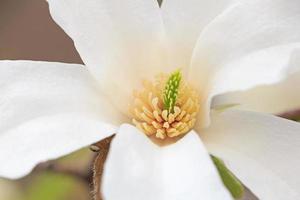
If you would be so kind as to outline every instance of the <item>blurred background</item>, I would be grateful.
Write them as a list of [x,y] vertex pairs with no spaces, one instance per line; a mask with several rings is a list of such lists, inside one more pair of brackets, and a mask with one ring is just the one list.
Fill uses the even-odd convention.
[[45,0],[0,0],[0,59],[17,59],[38,60],[59,61],[63,62],[80,63],[82,62],[74,47],[71,39],[54,23],[49,14],[48,5]]
[[[48,4],[43,0],[0,0],[0,59],[8,59],[38,60],[74,63],[83,63],[75,49],[72,41],[52,20],[49,15]],[[20,180],[12,181],[0,179],[0,200],[65,200],[69,199],[76,200],[85,200],[90,199],[90,193],[89,186],[85,181],[75,177],[61,174],[62,173],[51,172],[51,170],[36,170],[34,173]],[[92,155],[89,149],[84,149],[57,161],[62,167],[67,166],[73,170],[86,171],[89,166]]]

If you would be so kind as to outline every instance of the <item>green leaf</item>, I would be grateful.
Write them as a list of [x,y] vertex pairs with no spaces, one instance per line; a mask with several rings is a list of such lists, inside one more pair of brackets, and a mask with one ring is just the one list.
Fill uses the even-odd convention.
[[244,192],[244,188],[240,181],[232,174],[226,166],[224,162],[219,158],[215,156],[211,155],[211,157],[217,169],[224,184],[230,192],[235,199],[239,199],[239,198],[243,197]]

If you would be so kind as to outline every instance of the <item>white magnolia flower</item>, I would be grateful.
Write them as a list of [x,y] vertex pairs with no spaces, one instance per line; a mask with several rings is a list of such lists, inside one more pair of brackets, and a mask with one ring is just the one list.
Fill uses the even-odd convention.
[[[85,65],[27,61],[0,61],[0,175],[9,178],[17,178],[29,173],[37,163],[64,155],[116,133],[105,166],[102,193],[107,200],[130,200],[139,199],[158,200],[231,199],[230,195],[223,186],[205,148],[212,154],[222,158],[235,175],[261,199],[294,200],[300,198],[299,158],[300,154],[300,124],[269,115],[243,111],[228,110],[223,112],[210,112],[211,100],[216,95],[228,92],[245,90],[260,85],[277,83],[300,67],[300,60],[295,49],[300,48],[300,0],[253,0],[249,1],[165,0],[160,9],[155,0],[49,0],[50,10],[53,17],[72,39]],[[182,137],[178,142],[165,147],[160,147],[150,141],[143,133],[156,142],[163,142]],[[164,96],[169,90],[173,97]],[[134,127],[132,121],[141,131]]]

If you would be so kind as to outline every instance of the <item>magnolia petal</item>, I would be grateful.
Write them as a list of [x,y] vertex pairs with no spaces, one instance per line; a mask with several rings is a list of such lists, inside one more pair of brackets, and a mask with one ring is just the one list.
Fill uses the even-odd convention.
[[[228,91],[234,90],[234,88],[244,85],[245,87],[255,83],[263,85],[266,84],[274,84],[269,87],[275,87],[275,83],[283,80],[295,72],[299,70],[300,65],[289,65],[292,61],[293,49],[299,46],[299,48],[300,43],[276,47],[269,49],[260,51],[245,57],[240,63],[241,64],[239,68],[233,69],[236,71],[228,71],[226,66],[225,69],[221,68],[214,78],[211,84],[207,84],[203,83],[202,86],[208,88],[202,89],[204,96],[202,101],[204,106],[200,109],[198,118],[203,120],[198,120],[196,126],[200,128],[207,127],[210,122],[209,110],[212,105],[215,106],[230,104],[237,104],[240,103],[232,99],[220,98],[211,103],[213,97],[217,94],[222,93],[228,89]],[[209,82],[208,77],[205,77],[207,83]],[[256,95],[257,101],[263,97],[257,97]],[[291,89],[296,89],[294,85]]]
[[191,78],[199,85],[207,82],[207,79],[213,83],[213,88],[214,94],[237,90],[242,90],[250,88],[260,84],[269,84],[279,81],[287,67],[292,50],[299,47],[300,37],[300,26],[298,22],[300,15],[300,2],[297,0],[255,0],[251,1],[238,1],[235,5],[230,7],[207,26],[200,36],[194,54],[192,63]]
[[115,132],[116,128],[110,123],[119,124],[120,116],[95,87],[95,82],[86,69],[81,65],[30,61],[0,61],[0,164],[0,176],[11,178],[18,178],[25,175],[30,172],[37,163],[62,156],[90,144],[100,140]]
[[[227,93],[214,97],[214,105],[222,105],[230,103],[231,104],[233,103],[241,105],[236,108],[247,110],[253,110],[263,112],[276,113],[276,114],[300,108],[300,93],[297,91],[300,91],[300,72],[298,72],[293,74],[284,80],[276,84],[256,87],[252,89],[244,91]],[[300,66],[300,51],[296,51],[291,58],[289,69],[295,69]]]
[[238,104],[237,109],[248,110],[271,113],[277,114],[296,109],[300,109],[300,73],[296,73],[285,80],[281,82],[276,84],[263,86],[259,86],[249,90],[237,92],[232,92],[221,95],[215,97],[213,103],[215,106],[224,105],[231,103]]
[[178,67],[185,68],[189,67],[194,47],[199,36],[204,27],[208,24],[217,16],[228,7],[233,4],[234,0],[221,0],[223,1],[213,0],[208,1],[206,0],[164,0],[162,4],[162,14],[165,27],[167,34],[171,44],[172,58],[172,63]]
[[125,200],[167,200],[171,199],[182,200],[197,200],[201,199],[212,200],[223,199],[221,200],[232,199],[219,177],[210,157],[198,136],[193,130],[182,139],[175,144],[165,147],[159,147],[154,144],[142,133],[133,126],[125,124],[120,129],[111,144],[110,150],[105,165],[102,186],[102,191],[104,199]]
[[167,71],[168,67],[165,54],[166,54],[163,25],[158,4],[155,0],[148,0],[144,1],[136,0],[89,0],[85,1],[77,0],[48,0],[51,14],[54,19],[70,36],[74,41],[76,48],[79,52],[84,62],[99,82],[102,90],[108,95],[112,102],[122,110],[127,113],[128,102],[132,94],[132,90],[141,84],[142,79],[151,77],[155,74],[160,73],[162,68]]
[[[192,60],[189,76],[190,81],[204,94],[203,103],[203,109],[199,114],[199,118],[204,119],[196,126],[204,127],[209,124],[209,110],[211,98],[215,95],[227,92],[249,89],[259,85],[276,83],[286,77],[290,70],[288,65],[291,54],[295,49],[300,47],[300,26],[299,22],[300,14],[300,2],[297,0],[254,0],[250,1],[238,1],[219,15],[209,24],[205,28],[198,39],[197,44],[194,50]],[[300,66],[292,70],[296,71],[299,70]]]
[[299,170],[300,162],[299,158],[300,156],[300,124],[295,122],[269,115],[265,115],[251,112],[230,110],[213,115],[211,127],[207,130],[201,133],[201,137],[211,153],[223,159],[229,169],[260,199],[285,200],[300,199],[300,174]]

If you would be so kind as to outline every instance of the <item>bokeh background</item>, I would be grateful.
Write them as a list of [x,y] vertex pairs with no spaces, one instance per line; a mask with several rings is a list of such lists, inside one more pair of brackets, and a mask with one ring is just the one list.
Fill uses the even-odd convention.
[[[43,0],[0,0],[0,59],[20,60],[36,60],[53,61],[73,63],[82,63],[81,59],[75,49],[72,40],[65,34],[61,28],[56,25],[50,17],[47,3]],[[12,181],[0,179],[0,200],[86,200],[90,199],[90,194],[89,185],[84,181],[76,177],[50,171],[37,170],[28,176],[20,180]],[[92,155],[89,149],[84,149],[57,161],[63,167],[67,167],[79,171],[87,171]]]

